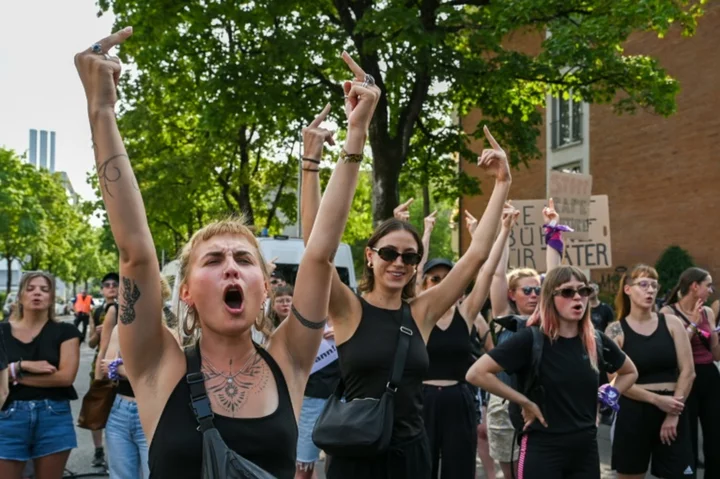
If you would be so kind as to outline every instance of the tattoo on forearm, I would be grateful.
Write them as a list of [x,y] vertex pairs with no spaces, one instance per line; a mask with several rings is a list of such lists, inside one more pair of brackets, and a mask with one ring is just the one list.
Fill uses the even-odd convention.
[[121,179],[122,175],[120,169],[112,163],[119,158],[126,157],[128,156],[124,154],[117,154],[106,160],[97,167],[98,177],[104,189],[110,197],[114,197],[109,187],[111,183],[116,183]]
[[122,324],[127,325],[132,324],[136,318],[135,304],[141,295],[140,291],[135,282],[128,278],[122,277],[121,295],[123,299],[123,303],[121,303],[121,310],[119,318]]
[[270,375],[264,361],[260,355],[255,353],[249,360],[243,368],[236,372],[232,372],[232,361],[230,365],[230,373],[225,373],[218,370],[204,357],[202,369],[205,376],[206,388],[214,403],[224,409],[225,413],[231,417],[236,417],[242,407],[248,400],[250,396],[260,393],[268,386]]
[[615,321],[609,325],[606,329],[605,333],[610,339],[614,340],[623,334],[621,323],[619,321]]

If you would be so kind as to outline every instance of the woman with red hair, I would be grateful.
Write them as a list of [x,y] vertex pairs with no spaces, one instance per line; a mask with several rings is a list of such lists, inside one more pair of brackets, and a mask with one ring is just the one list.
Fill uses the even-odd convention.
[[[597,426],[598,392],[600,372],[618,372],[615,387],[621,393],[631,387],[637,376],[635,366],[613,342],[602,333],[597,333],[603,348],[602,361],[598,361],[597,343],[588,305],[588,299],[592,291],[583,272],[576,267],[561,266],[549,271],[542,286],[539,307],[527,323],[529,327],[522,329],[479,359],[468,372],[467,381],[520,406],[524,422],[518,465],[518,479],[600,478],[599,458],[596,438]],[[532,380],[534,386],[529,397],[502,382],[496,375],[502,371]],[[536,378],[531,378],[534,336],[533,327],[543,334],[542,354]]]

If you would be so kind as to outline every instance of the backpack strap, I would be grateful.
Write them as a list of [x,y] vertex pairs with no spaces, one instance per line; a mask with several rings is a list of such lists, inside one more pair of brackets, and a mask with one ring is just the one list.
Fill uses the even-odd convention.
[[544,344],[544,335],[538,326],[530,326],[529,329],[531,330],[533,339],[532,346],[532,357],[531,361],[530,374],[526,381],[525,381],[523,394],[527,395],[539,378],[540,372],[540,367]]
[[204,383],[205,379],[204,375],[201,370],[200,348],[199,339],[195,344],[185,348],[186,363],[187,367],[186,381],[190,390],[190,407],[199,425],[197,430],[203,433],[208,430],[215,428],[213,421],[214,416]]

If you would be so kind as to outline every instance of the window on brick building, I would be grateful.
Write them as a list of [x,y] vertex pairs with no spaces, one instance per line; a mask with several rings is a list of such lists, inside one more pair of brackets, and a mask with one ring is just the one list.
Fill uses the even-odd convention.
[[552,168],[553,170],[562,172],[567,173],[583,173],[582,168],[582,163],[579,159],[578,161],[570,163],[557,166]]
[[567,99],[561,98],[552,98],[552,120],[551,124],[552,130],[552,148],[558,148],[567,145],[577,143],[582,141],[582,102],[573,100],[571,96]]

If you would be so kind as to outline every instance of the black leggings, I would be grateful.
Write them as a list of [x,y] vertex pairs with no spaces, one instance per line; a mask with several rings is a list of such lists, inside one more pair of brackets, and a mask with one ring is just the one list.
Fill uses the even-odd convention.
[[719,405],[720,399],[720,373],[714,363],[709,364],[695,364],[696,377],[693,384],[692,390],[687,400],[686,408],[691,430],[691,439],[695,461],[698,459],[698,419],[702,428],[705,471],[705,477],[710,478],[720,477],[720,409]]
[[424,401],[423,410],[425,426],[429,443],[433,479],[474,479],[476,466],[477,431],[477,418],[475,398],[469,386],[463,382],[452,386],[443,387],[424,385]]
[[600,479],[601,475],[597,439],[597,429],[593,427],[579,432],[560,434],[545,433],[537,431],[533,431],[523,436],[521,441],[520,452],[517,469],[517,479]]
[[392,445],[389,451],[374,457],[349,457],[335,456],[331,457],[326,477],[331,479],[430,479],[431,469],[427,438],[423,432],[414,438]]

